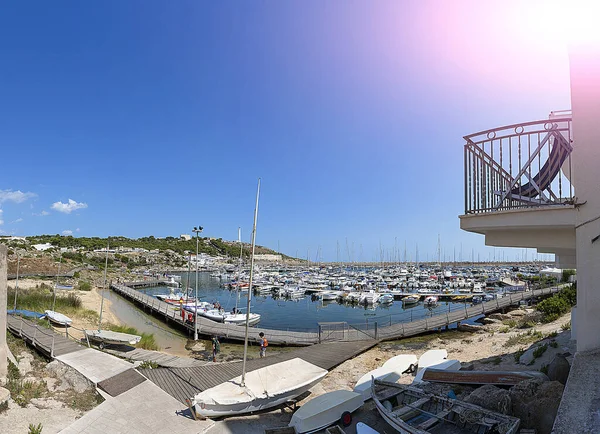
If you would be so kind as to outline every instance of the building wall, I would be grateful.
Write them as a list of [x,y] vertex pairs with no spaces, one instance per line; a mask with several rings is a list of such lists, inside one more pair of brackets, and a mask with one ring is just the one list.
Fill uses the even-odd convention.
[[571,44],[570,51],[571,97],[572,104],[574,149],[572,154],[573,174],[573,183],[576,189],[577,203],[581,204],[576,215],[576,254],[578,285],[577,322],[577,350],[581,351],[600,348],[600,317],[598,313],[600,308],[600,238],[596,239],[600,234],[600,121],[600,48],[600,44],[579,44]]

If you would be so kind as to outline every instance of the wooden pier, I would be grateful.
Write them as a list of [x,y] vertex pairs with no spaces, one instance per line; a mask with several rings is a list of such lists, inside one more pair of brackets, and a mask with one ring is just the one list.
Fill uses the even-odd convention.
[[[325,342],[344,341],[361,341],[370,339],[379,340],[390,340],[413,336],[432,330],[440,329],[465,320],[504,309],[512,305],[518,305],[520,301],[554,293],[558,291],[560,287],[554,287],[535,290],[509,293],[503,297],[473,305],[464,304],[464,309],[460,308],[421,319],[405,322],[383,324],[376,321],[358,324],[350,324],[345,322],[327,323],[319,323],[318,328],[313,332],[303,332],[252,327],[249,337],[249,342],[259,342],[259,332],[264,332],[270,343],[275,345],[304,346]],[[195,326],[182,320],[179,308],[121,284],[110,284],[111,289],[141,306],[145,310],[192,333]],[[198,334],[209,337],[216,336],[230,340],[244,341],[244,327],[236,325],[220,323],[198,316],[197,320]]]
[[[172,368],[138,369],[142,374],[179,401],[183,403],[188,399],[200,392],[228,381],[242,374],[242,361],[239,362],[209,363],[202,366],[187,368]],[[269,355],[267,350],[267,357],[248,360],[247,365],[248,372],[267,366],[296,358],[300,358],[321,368],[329,370],[347,360],[352,358],[378,344],[374,339],[365,341],[345,342],[337,342],[317,344],[310,347],[273,355]]]
[[[193,333],[194,325],[182,320],[179,307],[169,304],[124,285],[118,284],[111,284],[110,289],[142,306],[144,310],[149,311],[158,317],[177,326]],[[304,332],[257,328],[252,326],[249,336],[249,342],[256,342],[260,339],[258,335],[261,331],[267,334],[270,345],[306,346],[318,343],[318,332]],[[197,315],[198,334],[209,337],[216,336],[230,340],[244,341],[245,329],[241,326],[216,322]]]
[[48,357],[52,358],[86,348],[67,337],[57,333],[53,330],[44,327],[18,316],[7,315],[7,329],[16,336],[20,337],[27,343]]

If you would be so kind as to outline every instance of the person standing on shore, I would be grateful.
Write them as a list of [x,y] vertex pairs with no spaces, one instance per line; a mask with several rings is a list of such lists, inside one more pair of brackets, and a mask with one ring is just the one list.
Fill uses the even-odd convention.
[[262,332],[259,333],[260,341],[260,358],[262,358],[266,356],[266,349],[268,345],[268,341],[267,340],[264,336],[264,333]]
[[212,348],[213,362],[216,362],[216,356],[220,351],[220,344],[218,338],[215,336],[213,336],[212,341]]

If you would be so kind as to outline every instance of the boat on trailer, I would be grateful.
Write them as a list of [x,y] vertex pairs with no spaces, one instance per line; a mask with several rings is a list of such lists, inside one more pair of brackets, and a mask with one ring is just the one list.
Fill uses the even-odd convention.
[[99,342],[99,346],[102,350],[106,345],[121,345],[125,344],[134,345],[140,342],[141,336],[107,330],[85,330],[85,334],[88,339],[95,342]]
[[289,425],[290,427],[294,427],[297,433],[309,433],[321,430],[339,421],[344,426],[349,426],[352,420],[351,413],[363,406],[363,399],[360,393],[357,393],[346,390],[336,390],[316,397],[301,406],[293,415]]
[[397,431],[403,434],[425,434],[429,433],[444,434],[490,434],[494,433],[511,434],[516,434],[519,428],[520,420],[516,418],[482,408],[476,405],[438,395],[429,394],[418,388],[372,379],[372,394],[377,410],[387,423]]

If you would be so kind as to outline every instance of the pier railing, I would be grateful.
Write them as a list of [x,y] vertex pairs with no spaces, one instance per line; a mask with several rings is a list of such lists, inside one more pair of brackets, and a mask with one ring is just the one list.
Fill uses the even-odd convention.
[[484,213],[520,208],[564,205],[573,203],[574,189],[570,181],[572,165],[571,159],[572,137],[570,112],[566,113],[552,113],[550,119],[510,125],[483,131],[465,136],[464,155],[464,170],[465,214]]

